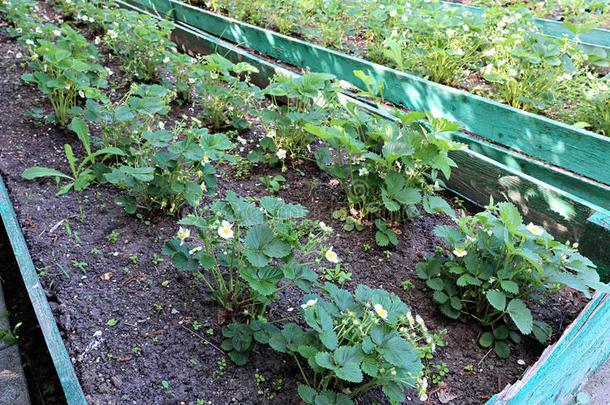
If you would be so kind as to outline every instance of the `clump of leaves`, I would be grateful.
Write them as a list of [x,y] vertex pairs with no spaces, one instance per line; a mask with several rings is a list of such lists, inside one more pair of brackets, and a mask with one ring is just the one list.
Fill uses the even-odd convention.
[[47,96],[54,109],[54,115],[52,119],[60,125],[66,125],[77,111],[75,109],[79,97],[95,99],[103,97],[99,89],[107,87],[106,77],[108,72],[96,61],[100,59],[97,50],[94,45],[88,43],[85,38],[66,24],[59,29],[50,25],[44,30],[45,36],[37,39],[26,38],[24,42],[31,55],[30,67],[34,72],[22,75],[24,81],[36,84],[39,90]]
[[[345,218],[346,226],[351,228],[347,221],[353,222],[352,217],[359,222],[369,214],[389,222],[398,222],[420,215],[417,205],[422,204],[425,211],[431,213],[441,211],[452,215],[451,207],[439,196],[434,195],[443,183],[440,177],[441,172],[447,179],[455,164],[447,153],[452,150],[461,149],[463,145],[446,140],[440,134],[457,130],[458,126],[443,119],[429,118],[428,122],[418,121],[427,115],[416,112],[404,113],[396,111],[399,121],[395,122],[365,112],[348,104],[349,120],[331,121],[329,126],[306,125],[306,129],[321,139],[325,146],[316,151],[316,159],[319,166],[337,178],[345,191],[350,209],[340,212],[341,219]],[[396,234],[381,221],[377,221],[377,240],[380,245],[396,244]],[[426,175],[432,179],[433,185],[428,182]]]
[[[327,282],[322,288],[321,294],[309,294],[304,297],[300,310],[300,315],[310,329],[306,330],[295,323],[288,323],[279,328],[273,324],[258,321],[249,325],[230,325],[235,330],[240,330],[243,336],[263,344],[268,344],[277,351],[288,354],[297,362],[305,384],[299,386],[299,395],[304,402],[310,404],[326,403],[353,404],[352,399],[375,387],[380,387],[390,401],[402,402],[405,397],[404,390],[416,386],[424,399],[427,381],[423,378],[421,356],[418,346],[427,346],[425,335],[422,344],[417,342],[422,335],[412,334],[414,324],[408,308],[395,294],[363,285],[359,285],[354,295]],[[347,385],[358,384],[349,394],[344,393]]]
[[557,241],[541,227],[531,224],[525,225],[518,210],[513,204],[505,202],[495,205],[492,199],[487,209],[473,216],[463,215],[454,219],[458,229],[447,226],[438,226],[434,231],[450,247],[446,253],[440,252],[417,265],[417,273],[434,292],[434,300],[446,316],[456,319],[463,315],[470,316],[492,331],[481,335],[480,344],[486,347],[493,345],[499,357],[509,357],[508,339],[518,343],[521,334],[532,335],[543,344],[551,335],[551,325],[535,319],[531,308],[565,287],[571,287],[590,297],[592,290],[610,291],[600,280],[594,264],[570,246]]
[[[172,256],[172,263],[176,268],[197,273],[221,305],[237,314],[243,311],[253,317],[262,316],[268,304],[277,297],[276,292],[293,284],[306,291],[310,290],[312,281],[318,277],[309,266],[312,260],[323,253],[322,242],[326,239],[324,231],[312,232],[304,240],[297,237],[295,219],[305,217],[308,211],[300,205],[288,204],[279,198],[263,197],[258,204],[239,197],[233,192],[229,192],[225,201],[217,201],[210,206],[210,215],[190,215],[180,221],[180,225],[197,227],[197,234],[192,236],[187,229],[181,228],[176,239],[168,240],[163,249],[163,253]],[[232,355],[237,363],[245,355]],[[234,351],[241,352],[242,346],[237,346]]]
[[104,176],[107,181],[126,190],[129,193],[114,200],[129,213],[135,213],[138,207],[149,209],[156,207],[167,208],[169,213],[174,214],[185,202],[196,208],[204,195],[213,195],[217,187],[217,180],[215,176],[215,165],[222,161],[227,153],[233,146],[227,136],[221,133],[209,134],[207,128],[185,128],[178,122],[171,131],[164,129],[148,129],[143,132],[135,147],[130,147],[130,153],[123,157],[122,163]]
[[95,179],[103,180],[103,174],[110,169],[103,162],[107,159],[126,155],[121,149],[114,147],[104,147],[94,152],[92,148],[88,125],[82,119],[74,117],[69,127],[76,133],[84,148],[87,156],[79,162],[75,156],[72,148],[70,144],[65,144],[64,148],[67,160],[72,174],[67,174],[51,168],[41,167],[32,167],[27,169],[22,173],[22,177],[28,180],[44,177],[54,177],[59,184],[60,179],[67,179],[68,183],[61,187],[57,195],[65,194],[73,188],[76,191],[81,191],[87,188]]

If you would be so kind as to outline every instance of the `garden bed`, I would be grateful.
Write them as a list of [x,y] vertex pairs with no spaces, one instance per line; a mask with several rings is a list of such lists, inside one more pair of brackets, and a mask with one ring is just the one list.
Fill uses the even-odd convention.
[[[28,71],[16,55],[24,49],[3,32],[0,37],[3,78],[0,86],[4,108],[0,120],[0,172],[5,179],[32,257],[88,403],[163,403],[171,401],[222,403],[298,403],[299,372],[288,356],[280,355],[266,346],[258,346],[245,367],[236,367],[219,347],[222,341],[221,327],[228,323],[226,312],[215,303],[209,291],[189,274],[175,269],[161,252],[164,242],[177,234],[176,216],[169,216],[157,208],[134,218],[113,202],[120,192],[108,186],[95,185],[82,192],[56,196],[58,185],[52,180],[30,182],[21,178],[22,171],[33,166],[45,166],[62,171],[69,170],[64,155],[64,144],[72,144],[77,155],[84,153],[74,133],[23,114],[38,107],[43,115],[50,112],[50,105],[42,100],[37,89],[22,84],[19,77]],[[375,231],[369,221],[362,232],[342,232],[343,223],[332,219],[334,210],[347,204],[340,188],[329,174],[321,172],[313,162],[295,159],[288,161],[286,173],[263,165],[222,164],[218,168],[218,197],[225,197],[230,189],[242,196],[257,197],[268,195],[258,177],[284,175],[287,187],[277,193],[287,202],[305,206],[314,225],[322,220],[336,229],[329,241],[353,275],[344,285],[352,292],[359,283],[397,293],[436,333],[446,328],[445,345],[437,349],[433,364],[446,363],[449,372],[440,378],[444,384],[430,396],[434,401],[451,398],[459,403],[477,403],[485,400],[518,377],[527,365],[533,363],[544,347],[528,337],[513,347],[510,359],[500,360],[489,350],[475,345],[484,329],[469,321],[449,321],[434,309],[430,291],[415,274],[415,265],[434,252],[440,240],[433,233],[434,226],[453,223],[444,214],[427,214],[399,226],[398,247],[386,250],[374,245]],[[586,303],[580,294],[566,290],[535,312],[554,327],[554,341]],[[301,305],[303,293],[294,286],[281,291],[281,300],[271,306],[266,316],[273,320],[289,317]],[[243,158],[263,135],[260,127],[255,125],[234,135]],[[166,126],[200,112],[188,105],[174,105],[165,122]],[[127,89],[115,61],[99,61],[115,72],[110,81],[119,98]],[[385,402],[381,389],[372,391],[356,403]],[[407,403],[420,401],[414,389]],[[444,194],[445,199],[455,205],[454,195]],[[179,210],[179,218],[190,210]],[[95,36],[85,30],[90,40]]]
[[[459,91],[454,90],[369,62],[186,5],[181,2],[132,0],[134,4],[145,7],[160,15],[173,15],[179,23],[175,40],[188,50],[221,50],[235,60],[253,62],[261,71],[260,76],[268,78],[281,66],[296,70],[303,68],[332,73],[359,86],[362,82],[353,72],[361,69],[373,78],[385,84],[385,99],[415,110],[428,110],[461,123],[468,132],[452,133],[449,138],[467,144],[471,150],[451,152],[451,156],[460,167],[447,182],[449,188],[463,197],[482,206],[486,204],[490,195],[497,199],[507,199],[520,206],[527,220],[543,224],[555,236],[563,240],[588,240],[592,236],[604,244],[608,230],[603,224],[608,214],[610,195],[609,179],[602,167],[590,164],[598,159],[604,160],[610,149],[610,139],[575,128]],[[600,247],[586,252],[601,268],[606,269],[607,258]],[[236,47],[206,32],[214,34],[241,45]],[[587,247],[595,246],[598,242],[580,244]]]
[[[566,51],[565,47],[576,46],[575,35],[560,23],[528,17],[526,8],[519,10],[483,9],[446,2],[431,2],[414,1],[399,5],[388,2],[362,2],[328,5],[324,13],[309,5],[288,2],[283,4],[281,13],[270,12],[276,6],[271,2],[260,1],[256,6],[232,1],[204,2],[192,1],[190,3],[207,11],[321,46],[455,88],[524,110],[582,128],[582,121],[592,125],[584,127],[601,134],[605,124],[592,124],[596,113],[587,110],[585,100],[592,89],[605,82],[608,62],[608,30],[578,32],[578,37],[590,63],[576,67],[579,57],[576,48]],[[224,38],[256,48],[243,38],[235,40],[234,36],[249,35],[241,30],[215,31],[214,23],[201,16],[195,17],[177,1],[155,1],[152,8],[162,13],[175,9],[177,20],[185,22]],[[551,54],[563,58],[574,58],[575,65],[566,66],[548,61],[555,66],[562,66],[560,72],[532,76],[527,70],[547,71],[547,60]],[[548,83],[547,89],[542,91],[527,89],[526,82]],[[536,31],[552,39],[533,39],[525,33]],[[503,48],[507,38],[521,45],[514,49]],[[526,59],[532,56],[531,65],[510,57],[518,54]],[[315,71],[317,63],[315,59],[303,61]],[[581,81],[585,75],[592,81],[584,86]],[[256,13],[251,7],[263,7],[264,13]],[[394,94],[388,94],[388,100],[398,103],[405,103],[393,99]],[[392,93],[393,84],[385,82],[387,90]],[[561,45],[563,36],[573,39]],[[206,27],[192,23],[199,19]],[[547,50],[536,55],[539,46]],[[511,13],[522,16],[516,19],[511,17]],[[547,90],[555,95],[548,99]],[[469,119],[457,116],[460,121]],[[351,82],[348,74],[344,79]],[[602,104],[608,101],[598,99]]]

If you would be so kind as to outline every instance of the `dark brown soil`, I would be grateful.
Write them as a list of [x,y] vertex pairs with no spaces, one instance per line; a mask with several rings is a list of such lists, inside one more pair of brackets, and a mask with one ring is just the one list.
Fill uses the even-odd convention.
[[[47,272],[41,280],[89,404],[150,404],[197,403],[197,398],[211,404],[300,403],[296,391],[300,378],[292,360],[266,347],[259,347],[245,367],[237,367],[217,348],[222,340],[217,307],[205,287],[190,275],[174,269],[167,260],[154,264],[154,254],[161,256],[161,245],[176,233],[178,218],[144,213],[142,220],[130,216],[113,203],[118,190],[96,185],[81,193],[72,192],[60,197],[55,197],[58,187],[54,181],[25,181],[19,176],[26,168],[38,165],[67,171],[62,145],[69,143],[79,152],[78,141],[73,134],[25,116],[24,112],[33,108],[50,109],[36,89],[24,84],[19,78],[26,70],[15,57],[19,45],[2,33],[0,39],[0,171],[6,183],[36,267]],[[309,219],[325,221],[336,229],[330,242],[354,275],[345,287],[353,290],[359,282],[395,292],[435,330],[447,329],[446,346],[438,349],[434,363],[446,363],[450,371],[442,380],[446,387],[440,393],[444,399],[454,396],[450,403],[460,404],[481,403],[517,378],[524,370],[516,361],[522,359],[530,366],[544,348],[528,338],[514,348],[510,359],[502,360],[475,344],[483,330],[471,321],[451,321],[441,315],[432,303],[430,292],[414,273],[415,264],[434,252],[439,240],[432,234],[435,225],[451,223],[448,218],[440,215],[427,215],[403,225],[398,246],[388,258],[382,249],[375,247],[373,229],[369,226],[362,232],[342,232],[342,223],[332,220],[332,211],[345,204],[339,187],[332,187],[329,176],[320,172],[314,164],[304,163],[285,173],[289,187],[278,194],[287,201],[304,205],[310,210]],[[229,167],[220,168],[220,197],[230,189],[244,196],[261,196],[267,193],[258,182],[259,176],[280,172],[260,166],[251,168],[249,175],[239,176]],[[583,305],[578,296],[566,292],[540,311],[542,318],[553,325],[555,340]],[[287,288],[268,314],[270,319],[279,319],[301,303],[301,290]],[[388,403],[379,389],[357,400],[358,404]],[[119,233],[117,243],[111,243],[106,238],[113,230]],[[272,382],[282,379],[281,390],[273,391]],[[401,286],[402,281],[411,281],[414,286],[405,291]],[[411,391],[408,403],[418,403],[417,394]],[[438,393],[433,393],[430,402],[440,404]],[[262,375],[266,381],[257,385],[255,374]],[[86,263],[84,271],[74,266],[75,262]],[[111,318],[119,322],[113,326],[106,325]],[[197,330],[192,326],[196,320],[202,326]],[[168,381],[169,389],[162,388],[162,381]],[[188,108],[180,108],[179,114],[188,113]],[[249,142],[258,138],[250,132]],[[365,243],[372,247],[365,252]]]

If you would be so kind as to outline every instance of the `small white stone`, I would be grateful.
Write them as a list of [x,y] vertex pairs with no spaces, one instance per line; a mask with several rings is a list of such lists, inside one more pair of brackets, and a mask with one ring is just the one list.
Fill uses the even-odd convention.
[[520,359],[518,360],[517,361],[518,364],[523,366],[524,365],[526,364],[524,360]]

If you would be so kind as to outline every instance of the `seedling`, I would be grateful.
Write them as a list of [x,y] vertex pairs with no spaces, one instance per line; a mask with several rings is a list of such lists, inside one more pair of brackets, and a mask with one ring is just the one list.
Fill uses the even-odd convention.
[[216,380],[217,379],[221,377],[225,374],[225,369],[227,365],[226,363],[226,359],[224,358],[218,361],[217,362],[217,368],[215,372],[216,376]]
[[106,236],[106,240],[111,243],[113,244],[117,242],[119,234],[120,233],[116,231],[112,231],[109,235]]
[[158,264],[164,261],[164,259],[159,257],[155,252],[153,255],[152,263],[155,265],[159,265]]
[[170,389],[170,387],[168,381],[164,380],[161,383],[162,387],[162,391],[166,391],[165,392],[173,397],[175,397],[175,395]]
[[80,269],[84,274],[87,274],[86,270],[86,266],[88,266],[89,265],[85,262],[80,262],[75,259],[72,259],[70,263],[73,267]]
[[283,176],[277,175],[272,178],[269,176],[259,177],[259,181],[264,185],[266,189],[269,193],[273,194],[277,192],[282,188],[281,183],[283,183],[287,180]]

